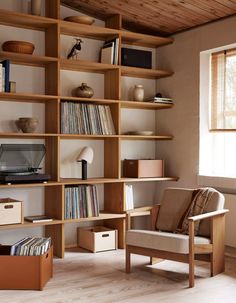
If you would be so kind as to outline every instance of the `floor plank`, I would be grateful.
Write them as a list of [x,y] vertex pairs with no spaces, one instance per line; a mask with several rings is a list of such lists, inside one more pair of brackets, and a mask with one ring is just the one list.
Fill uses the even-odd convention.
[[229,256],[226,257],[226,273],[210,278],[209,275],[209,266],[200,261],[197,265],[196,272],[196,286],[192,289],[188,289],[188,265],[170,261],[164,261],[151,266],[147,266],[149,258],[132,255],[132,270],[131,274],[126,274],[124,270],[124,251],[120,250],[98,253],[94,254],[76,249],[70,249],[70,251],[66,252],[65,259],[54,259],[54,276],[45,287],[43,291],[0,291],[0,302],[3,303],[70,303],[78,302],[87,303],[109,303],[114,302],[121,303],[158,302],[165,303],[169,302],[182,303],[209,302],[220,303],[224,302],[231,303],[235,302],[236,292],[236,258]]

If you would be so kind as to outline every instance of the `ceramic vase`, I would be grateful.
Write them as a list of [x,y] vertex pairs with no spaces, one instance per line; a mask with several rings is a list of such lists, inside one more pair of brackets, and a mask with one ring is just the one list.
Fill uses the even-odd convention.
[[87,83],[82,83],[81,86],[79,86],[76,90],[76,96],[86,98],[91,98],[93,96],[94,92],[92,88],[88,86],[87,87]]
[[24,133],[32,133],[36,131],[38,124],[38,119],[33,117],[22,117],[15,121],[17,128],[23,132]]
[[134,101],[143,101],[144,99],[144,90],[143,85],[135,85],[133,93],[133,97]]
[[31,0],[31,14],[40,16],[41,15],[42,1],[40,0]]

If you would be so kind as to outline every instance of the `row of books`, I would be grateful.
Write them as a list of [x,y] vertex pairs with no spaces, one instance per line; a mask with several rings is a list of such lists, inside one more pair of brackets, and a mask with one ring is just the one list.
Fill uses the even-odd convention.
[[65,219],[76,219],[90,217],[94,217],[99,216],[99,204],[97,196],[97,190],[95,185],[80,185],[78,186],[70,187],[66,187],[65,190]]
[[156,97],[152,97],[145,100],[148,102],[158,103],[167,104],[173,104],[173,100],[169,98]]
[[61,102],[61,132],[67,134],[81,134],[104,135],[115,135],[115,130],[112,118],[110,107],[107,105],[100,105],[79,103],[69,102]]
[[118,60],[119,44],[119,38],[116,38],[106,41],[101,49],[101,63],[114,64],[118,64]]
[[8,60],[4,60],[0,62],[0,92],[10,92],[10,61]]
[[131,185],[126,184],[125,187],[125,208],[126,210],[130,210],[134,208],[133,190],[133,186]]
[[25,237],[11,246],[10,253],[10,255],[23,256],[36,256],[41,255],[48,251],[51,245],[51,238],[35,237]]

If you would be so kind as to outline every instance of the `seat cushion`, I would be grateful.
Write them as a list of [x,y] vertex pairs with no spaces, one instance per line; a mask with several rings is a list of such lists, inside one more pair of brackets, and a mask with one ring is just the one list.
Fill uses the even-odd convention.
[[177,228],[180,221],[187,209],[190,204],[192,199],[193,189],[168,188],[164,191],[158,218],[156,225],[156,229],[162,231],[174,232]]
[[[189,250],[189,239],[188,235],[170,233],[166,232],[153,231],[143,230],[129,230],[126,234],[126,244],[130,245],[135,246],[166,251],[176,253],[188,254]],[[201,237],[196,236],[194,240],[195,244],[210,244],[210,238]]]

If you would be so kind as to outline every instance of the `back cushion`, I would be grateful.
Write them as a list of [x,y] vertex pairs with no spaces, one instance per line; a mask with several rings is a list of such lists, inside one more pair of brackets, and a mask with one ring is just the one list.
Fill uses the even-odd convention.
[[[204,213],[210,212],[223,209],[224,207],[224,199],[225,201],[223,194],[219,193],[220,192],[215,191],[212,195],[207,204],[206,207],[203,212]],[[210,219],[208,218],[209,219],[201,220],[200,223],[198,233],[199,236],[210,237]]]
[[174,232],[177,228],[180,221],[187,209],[191,201],[192,197],[193,190],[191,189],[169,188],[164,191],[164,192],[158,217],[156,225],[157,230],[172,232]]

